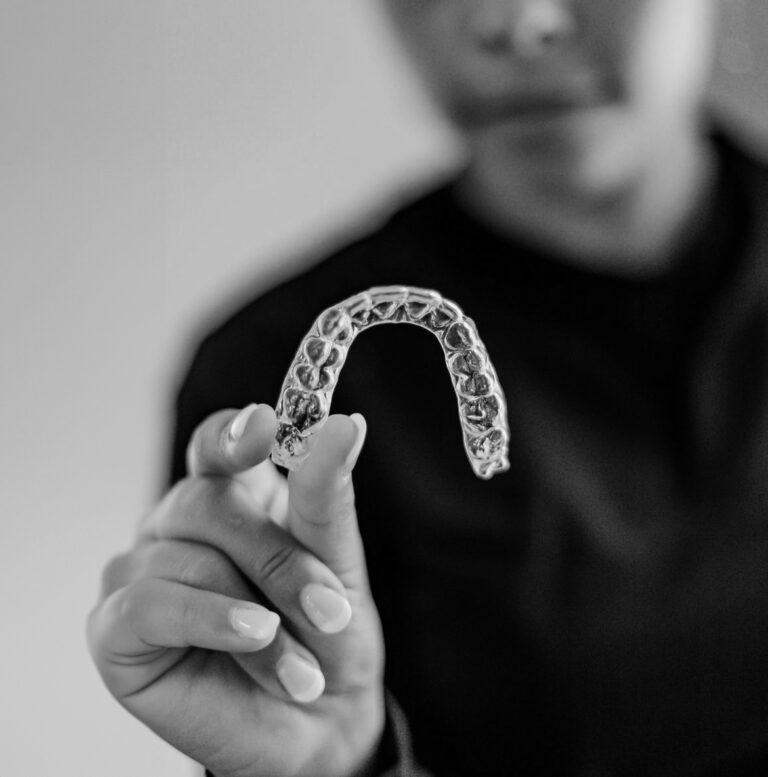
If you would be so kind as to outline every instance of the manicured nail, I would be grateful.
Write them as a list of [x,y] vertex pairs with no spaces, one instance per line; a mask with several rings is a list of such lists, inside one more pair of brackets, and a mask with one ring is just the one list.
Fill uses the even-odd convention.
[[241,439],[245,431],[246,426],[249,419],[258,406],[258,404],[252,403],[241,410],[230,423],[227,432],[227,441],[230,445],[235,443]]
[[344,470],[351,471],[355,466],[365,440],[367,429],[367,425],[363,415],[356,413],[349,416],[357,428],[357,435],[354,443],[344,463]]
[[281,621],[278,615],[258,605],[233,607],[230,613],[230,622],[235,631],[242,636],[251,639],[267,642],[271,642]]
[[281,657],[277,664],[276,670],[281,683],[294,700],[304,703],[315,701],[322,695],[325,687],[325,679],[321,671],[304,659],[293,653],[287,653]]
[[302,607],[307,616],[318,629],[325,633],[332,634],[342,631],[350,621],[352,613],[351,606],[345,597],[333,590],[323,585],[311,582],[302,589],[300,599]]

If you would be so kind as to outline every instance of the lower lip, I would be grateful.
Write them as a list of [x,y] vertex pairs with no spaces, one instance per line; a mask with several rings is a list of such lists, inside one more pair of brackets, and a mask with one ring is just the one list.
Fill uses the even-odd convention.
[[502,123],[510,125],[516,124],[526,127],[534,126],[538,128],[561,125],[591,114],[608,106],[609,102],[596,100],[576,103],[540,103],[511,106],[498,110],[487,111],[481,118],[482,123]]
[[502,126],[513,133],[519,132],[526,136],[537,135],[553,139],[561,139],[565,136],[575,137],[586,133],[590,135],[600,128],[612,124],[623,116],[625,103],[620,95],[601,94],[601,96],[569,103],[541,104],[530,105],[525,109],[511,110],[488,123]]
[[487,106],[481,106],[479,113],[480,119],[484,116],[491,120],[530,122],[543,122],[560,121],[607,107],[619,99],[618,89],[607,84],[599,85],[594,82],[584,83],[584,79],[574,78],[571,83],[562,85],[550,93],[542,92],[538,94],[534,91],[528,96],[522,95],[496,101],[489,100]]

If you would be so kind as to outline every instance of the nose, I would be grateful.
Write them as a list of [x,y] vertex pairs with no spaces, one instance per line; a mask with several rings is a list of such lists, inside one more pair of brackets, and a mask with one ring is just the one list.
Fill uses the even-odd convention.
[[470,26],[476,45],[489,53],[509,55],[522,60],[534,59],[561,45],[574,37],[577,29],[573,0],[471,0],[473,6],[470,12]]

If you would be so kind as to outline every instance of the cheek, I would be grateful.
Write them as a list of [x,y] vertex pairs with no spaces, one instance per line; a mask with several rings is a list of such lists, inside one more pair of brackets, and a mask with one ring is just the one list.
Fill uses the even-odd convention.
[[456,46],[462,24],[461,19],[464,14],[463,2],[436,0],[389,0],[387,7],[398,36],[411,56],[424,68],[435,69],[434,63],[444,63],[447,53]]
[[478,47],[471,31],[472,25],[471,17],[477,10],[476,3],[490,0],[389,0],[388,6],[401,42],[435,97],[448,115],[456,119],[467,106],[508,88],[511,69],[509,62],[492,57]]
[[709,73],[712,45],[714,4],[708,0],[636,0],[637,12],[631,35],[626,42],[626,62],[628,86],[632,97],[640,107],[664,113],[689,112],[698,105],[705,88]]
[[441,74],[450,64],[446,54],[451,48],[451,40],[455,35],[450,28],[455,28],[455,10],[447,3],[434,0],[388,0],[386,7],[397,37],[410,58],[429,83],[441,80]]

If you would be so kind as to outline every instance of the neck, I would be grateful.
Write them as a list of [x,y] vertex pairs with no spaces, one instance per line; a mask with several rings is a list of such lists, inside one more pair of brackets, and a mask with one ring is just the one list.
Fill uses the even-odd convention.
[[459,186],[459,195],[468,209],[499,231],[556,254],[562,261],[596,271],[625,276],[655,275],[663,271],[690,237],[689,226],[710,187],[714,165],[707,144],[693,128],[686,132],[668,135],[643,155],[613,154],[603,146],[594,158],[559,158],[545,148],[537,161],[536,154],[511,154],[505,145],[486,138],[473,141],[469,167]]

